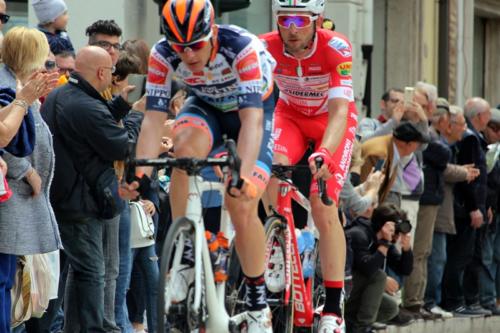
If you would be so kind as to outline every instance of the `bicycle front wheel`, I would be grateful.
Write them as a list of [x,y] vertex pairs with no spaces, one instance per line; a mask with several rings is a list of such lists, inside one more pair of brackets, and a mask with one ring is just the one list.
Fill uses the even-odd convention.
[[[266,269],[264,275],[268,292],[267,299],[272,312],[273,332],[293,332],[294,311],[293,300],[293,283],[291,278],[291,271],[286,271],[287,267],[291,267],[291,263],[286,264],[287,258],[286,236],[287,226],[283,221],[276,217],[272,216],[267,219],[265,224],[266,232]],[[287,284],[289,288],[289,298],[286,303],[285,299]]]
[[160,259],[160,272],[158,302],[158,332],[184,332],[189,330],[187,319],[188,316],[186,302],[175,304],[171,304],[170,297],[171,290],[169,290],[170,272],[171,268],[179,265],[187,242],[194,242],[194,231],[193,222],[185,217],[181,217],[172,224],[166,238],[162,251]]

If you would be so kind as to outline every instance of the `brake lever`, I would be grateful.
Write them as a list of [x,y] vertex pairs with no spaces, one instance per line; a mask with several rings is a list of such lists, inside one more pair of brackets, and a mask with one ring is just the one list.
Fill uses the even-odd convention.
[[[327,206],[331,206],[333,203],[332,199],[328,196],[326,185],[326,183],[322,178],[318,178],[317,180],[318,188],[319,195],[321,199],[323,204]],[[323,164],[323,159],[319,156],[315,158],[315,161],[316,169],[319,170]]]

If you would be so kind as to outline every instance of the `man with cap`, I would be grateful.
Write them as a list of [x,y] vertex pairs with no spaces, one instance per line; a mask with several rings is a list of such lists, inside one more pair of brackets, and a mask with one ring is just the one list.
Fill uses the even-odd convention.
[[66,31],[69,17],[67,11],[66,3],[62,0],[33,0],[32,5],[39,22],[38,29],[46,35],[51,51],[55,55],[67,51],[74,53],[74,48],[70,39]]
[[427,259],[431,253],[434,227],[439,208],[443,201],[444,197],[444,181],[443,172],[447,168],[448,162],[451,157],[451,150],[445,143],[440,140],[440,133],[443,133],[448,128],[450,121],[450,113],[449,104],[446,99],[440,97],[437,101],[437,106],[430,117],[431,125],[429,130],[431,141],[423,152],[424,191],[419,201],[420,203],[417,219],[414,242],[414,261],[413,270],[409,277],[405,280],[404,287],[403,306],[413,314],[419,315],[425,318],[437,315],[428,312],[422,308],[424,301],[425,288],[427,279]]
[[379,193],[379,203],[383,203],[387,197],[398,175],[398,170],[403,168],[399,166],[402,157],[408,156],[417,150],[422,143],[428,143],[430,139],[428,134],[421,131],[412,122],[404,122],[395,128],[392,135],[381,136],[370,139],[362,144],[362,155],[365,161],[361,173],[361,181],[364,182],[378,161],[382,160],[384,164],[382,170],[386,176],[383,183],[380,188]]

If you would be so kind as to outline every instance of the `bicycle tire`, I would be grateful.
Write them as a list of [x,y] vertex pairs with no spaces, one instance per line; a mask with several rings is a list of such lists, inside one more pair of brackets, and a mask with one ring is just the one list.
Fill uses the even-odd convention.
[[[177,240],[181,233],[190,233],[181,229],[183,229],[189,226],[193,226],[193,222],[184,216],[175,220],[167,234],[160,258],[160,271],[158,301],[158,332],[162,332],[171,331],[176,329],[182,332],[188,331],[187,320],[179,320],[179,326],[181,327],[171,326],[172,325],[177,325],[178,323],[167,323],[167,314],[165,310],[165,291],[168,273],[175,253]],[[187,312],[185,313],[179,313],[180,317],[187,317]],[[193,238],[192,231],[190,231],[191,235],[188,235],[189,238]]]
[[[294,327],[293,323],[294,319],[293,292],[293,279],[290,279],[290,297],[287,304],[284,303],[286,288],[278,292],[271,292],[268,287],[267,293],[268,302],[272,313],[273,332],[278,332],[289,333],[293,332]],[[276,247],[276,245],[270,245],[270,242],[277,242],[284,261],[286,257],[286,244],[284,231],[286,228],[283,224],[282,220],[273,216],[266,219],[265,223],[266,237],[266,247],[271,246]],[[266,260],[266,270],[269,268],[271,263],[267,263],[270,256]],[[285,275],[285,270],[286,268],[283,262],[283,270],[282,274]]]

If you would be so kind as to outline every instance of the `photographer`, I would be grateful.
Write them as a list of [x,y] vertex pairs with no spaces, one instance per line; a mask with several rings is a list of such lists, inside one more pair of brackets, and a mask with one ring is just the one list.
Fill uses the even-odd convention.
[[[408,275],[412,272],[413,260],[410,234],[411,226],[407,220],[405,213],[392,204],[384,204],[374,210],[371,221],[363,217],[359,217],[353,222],[353,226],[345,232],[350,240],[353,253],[353,288],[346,305],[346,321],[350,332],[369,332],[374,322],[386,323],[397,316],[399,312],[397,302],[386,293],[387,276],[384,271],[387,266],[400,275]],[[399,320],[401,324],[410,322],[410,318],[406,320]],[[396,247],[396,242],[401,246],[402,253]]]

